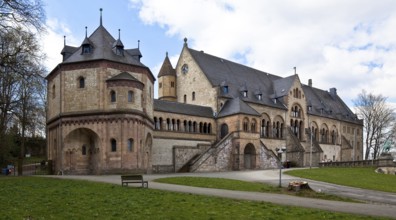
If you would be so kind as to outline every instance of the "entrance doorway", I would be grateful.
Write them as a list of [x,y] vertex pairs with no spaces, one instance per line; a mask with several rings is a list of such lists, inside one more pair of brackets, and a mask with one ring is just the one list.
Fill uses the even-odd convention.
[[255,148],[253,144],[250,143],[246,145],[244,151],[244,165],[245,169],[255,169],[256,163],[256,152]]

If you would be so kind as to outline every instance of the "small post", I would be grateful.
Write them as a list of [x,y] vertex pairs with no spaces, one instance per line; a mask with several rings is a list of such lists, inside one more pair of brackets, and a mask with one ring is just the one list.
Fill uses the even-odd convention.
[[281,181],[282,175],[282,152],[283,154],[286,150],[286,147],[282,147],[278,150],[277,151],[280,163],[279,170],[279,183],[278,187],[281,188],[282,186],[282,179]]

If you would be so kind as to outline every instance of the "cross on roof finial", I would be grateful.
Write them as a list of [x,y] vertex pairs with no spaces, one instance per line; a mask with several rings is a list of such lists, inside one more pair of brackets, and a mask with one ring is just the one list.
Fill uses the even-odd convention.
[[102,26],[102,13],[103,9],[101,7],[100,9],[100,26]]

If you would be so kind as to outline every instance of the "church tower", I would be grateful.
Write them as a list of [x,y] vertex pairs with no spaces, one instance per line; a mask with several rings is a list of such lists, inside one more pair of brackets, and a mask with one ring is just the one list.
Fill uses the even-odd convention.
[[163,63],[161,68],[157,77],[159,82],[158,91],[158,98],[161,100],[173,101],[177,101],[176,86],[176,72],[171,63],[168,57],[168,53],[166,53],[166,56]]
[[86,31],[85,37],[80,46],[68,46],[64,39],[64,47],[62,51],[63,59],[49,74],[46,78],[48,83],[47,122],[47,137],[48,159],[53,160],[54,170],[70,174],[138,173],[150,173],[152,169],[151,162],[152,136],[153,130],[153,90],[155,78],[150,69],[141,62],[142,55],[139,48],[125,49],[118,30],[118,39],[114,38],[102,24],[102,10],[100,10],[100,24],[90,36]]

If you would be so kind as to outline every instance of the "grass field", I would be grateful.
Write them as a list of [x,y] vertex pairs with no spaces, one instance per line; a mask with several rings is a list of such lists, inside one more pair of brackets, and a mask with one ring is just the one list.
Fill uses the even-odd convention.
[[122,187],[118,185],[84,181],[57,179],[38,177],[0,177],[0,202],[1,212],[0,219],[129,219],[305,219],[381,219],[362,216],[330,212],[311,209],[276,205],[270,203],[234,200],[214,197],[170,192],[151,189],[146,189],[130,187]]
[[316,168],[314,169],[309,169],[293,170],[285,172],[286,174],[300,177],[310,179],[332,183],[342,185],[367,189],[396,193],[396,175],[391,175],[376,173],[374,172],[375,168]]
[[192,177],[171,177],[167,178],[155,179],[156,182],[183,185],[199,187],[210,188],[225,189],[230,190],[245,191],[256,192],[275,193],[279,193],[304,197],[331,200],[338,201],[353,202],[357,202],[357,201],[347,198],[321,193],[316,192],[312,190],[302,190],[298,192],[290,191],[285,188],[281,188],[267,184],[263,183],[253,182],[249,182],[237,180],[218,178]]

